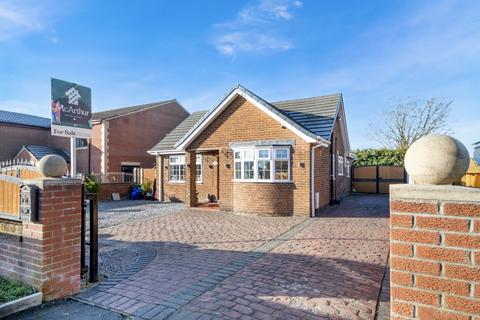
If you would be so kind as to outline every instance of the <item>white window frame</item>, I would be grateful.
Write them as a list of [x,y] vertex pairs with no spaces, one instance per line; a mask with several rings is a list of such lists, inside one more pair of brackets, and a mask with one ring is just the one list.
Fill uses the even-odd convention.
[[[76,138],[75,140],[75,144],[76,150],[83,150],[88,148],[89,143],[89,139],[85,138]],[[78,141],[86,141],[86,144],[84,145],[80,145],[80,142]]]
[[[196,183],[202,183],[203,181],[203,159],[201,154],[197,154],[196,157]],[[197,174],[197,166],[200,165],[200,175]]]
[[[242,155],[243,151],[241,150],[237,150],[235,151],[234,152],[234,179],[241,180],[243,176],[243,170]],[[236,164],[239,163],[240,167],[240,178],[236,178],[238,170]],[[239,158],[236,158],[237,153],[239,154]]]
[[171,171],[173,167],[174,166],[178,165],[179,166],[183,165],[184,178],[185,176],[185,155],[171,155],[170,157],[169,155],[168,175],[169,183],[185,183],[185,178],[182,180],[172,180],[171,178],[172,176]]
[[[233,150],[234,158],[234,173],[233,180],[239,182],[255,182],[278,183],[291,183],[291,170],[290,147],[286,146],[261,146],[257,147],[248,147],[236,148]],[[288,164],[288,178],[285,180],[275,179],[275,160],[286,160]],[[270,179],[260,179],[258,173],[258,161],[269,161],[270,165]],[[254,174],[253,179],[245,179],[245,162],[249,162],[252,161]],[[276,158],[276,150],[285,150],[287,154],[286,158]],[[237,163],[241,163],[240,167],[241,171],[240,178],[237,178]],[[268,149],[268,157],[264,156],[260,159],[260,152]],[[237,151],[240,155],[240,158],[235,158]]]
[[332,153],[332,176],[334,181],[336,178],[336,168],[337,164],[335,160],[335,154]]
[[344,160],[343,156],[339,155],[338,156],[338,174],[339,176],[343,176],[344,174]]
[[351,171],[350,173],[351,169],[350,164],[350,160],[346,160],[347,178],[348,177],[350,177]]

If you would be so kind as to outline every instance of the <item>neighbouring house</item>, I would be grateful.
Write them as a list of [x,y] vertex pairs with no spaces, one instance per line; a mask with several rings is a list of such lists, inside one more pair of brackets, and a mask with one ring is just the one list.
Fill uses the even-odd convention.
[[60,137],[50,135],[50,119],[31,115],[8,111],[4,110],[0,110],[0,161],[4,161],[13,160],[24,146],[31,145],[64,149],[69,150],[70,140]]
[[342,95],[337,94],[301,99],[273,102],[268,102],[239,85],[228,93],[218,105],[211,110],[193,113],[156,145],[149,150],[150,154],[157,156],[157,166],[159,170],[158,188],[160,201],[185,201],[190,207],[217,200],[221,209],[227,211],[276,215],[296,215],[307,216],[314,215],[316,210],[331,203],[340,201],[351,190],[350,173],[351,156]]
[[[160,102],[133,106],[93,113],[92,118],[93,127],[91,139],[76,139],[77,161],[77,173],[95,173],[101,175],[104,180],[110,182],[121,182],[124,179],[130,182],[133,169],[139,167],[152,168],[155,164],[155,158],[146,151],[190,115],[176,100],[169,100]],[[34,159],[43,152],[65,153],[69,157],[70,139],[62,137],[52,136],[50,132],[50,119],[24,114],[6,111],[0,111],[0,161],[6,161],[14,159]],[[37,153],[32,153],[33,149],[41,151]],[[111,181],[109,177],[115,179],[120,181]]]
[[28,162],[37,162],[43,157],[47,155],[56,155],[60,156],[65,159],[65,161],[70,165],[70,156],[69,152],[62,148],[50,147],[39,145],[41,146],[35,145],[25,145],[14,158],[14,160],[25,160]]
[[89,142],[82,139],[77,147],[77,162],[78,172],[89,173],[89,172],[98,173],[103,175],[123,173],[132,173],[134,168],[143,167],[152,168],[155,164],[155,157],[146,153],[153,144],[164,138],[167,134],[186,118],[190,115],[176,100],[170,100],[159,102],[133,106],[92,113],[92,137]]

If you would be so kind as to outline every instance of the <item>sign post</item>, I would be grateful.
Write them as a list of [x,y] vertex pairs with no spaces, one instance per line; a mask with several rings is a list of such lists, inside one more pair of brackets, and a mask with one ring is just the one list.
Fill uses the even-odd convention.
[[72,177],[76,177],[76,139],[80,138],[89,139],[91,136],[92,123],[91,102],[91,89],[74,83],[52,78],[51,81],[51,110],[52,114],[51,123],[51,134],[57,136],[67,137],[71,138],[70,171]]

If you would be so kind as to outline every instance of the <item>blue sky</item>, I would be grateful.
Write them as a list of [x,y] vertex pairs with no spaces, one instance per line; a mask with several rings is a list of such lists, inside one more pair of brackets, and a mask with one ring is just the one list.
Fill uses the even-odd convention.
[[240,83],[269,101],[343,92],[351,142],[353,148],[378,146],[371,136],[371,125],[379,125],[380,112],[403,99],[427,99],[433,97],[453,101],[450,125],[456,136],[471,150],[471,143],[480,140],[480,1],[310,1],[306,0],[204,1],[62,1],[0,0],[0,109],[29,113],[49,117],[50,77],[73,81],[92,88],[93,111],[99,111],[110,108],[176,98],[190,111],[212,108],[230,88]]

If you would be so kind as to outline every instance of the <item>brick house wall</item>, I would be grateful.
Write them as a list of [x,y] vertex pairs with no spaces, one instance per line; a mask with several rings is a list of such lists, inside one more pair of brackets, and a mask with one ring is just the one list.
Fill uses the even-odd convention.
[[[218,198],[218,172],[219,168],[218,163],[219,156],[217,151],[211,151],[209,152],[200,153],[202,156],[202,182],[196,182],[196,189],[197,195],[199,203],[206,203],[208,194],[214,195]],[[163,190],[163,199],[160,195],[159,197],[162,201],[180,201],[184,202],[186,199],[186,186],[184,182],[169,182],[169,174],[168,163],[169,155],[157,157],[157,167],[160,167],[160,158],[163,158],[163,180],[158,177],[158,190]],[[213,161],[217,161],[217,165],[215,165]]]
[[0,233],[0,275],[7,278],[16,279],[30,285],[43,293],[43,300],[50,300],[70,296],[80,291],[80,245],[81,211],[81,180],[54,179],[47,179],[43,180],[31,180],[40,188],[39,197],[39,222],[14,222],[0,219],[1,230],[15,230],[14,234]]
[[[235,210],[233,197],[250,197],[250,211],[262,210],[262,197],[270,197],[260,192],[270,193],[272,189],[258,187],[258,192],[253,199],[250,192],[241,186],[235,189],[238,193],[234,194],[234,184],[241,184],[241,182],[233,182],[233,154],[229,147],[229,142],[278,139],[293,139],[296,143],[291,149],[291,176],[293,183],[293,214],[306,216],[310,215],[310,145],[242,97],[237,97],[187,148],[187,150],[219,150],[219,175],[220,185],[219,196],[221,210]],[[283,196],[284,189],[278,196]],[[266,184],[261,182],[256,184]],[[239,194],[243,192],[248,194]]]
[[121,168],[122,162],[129,162],[138,163],[140,167],[149,168],[155,166],[155,157],[146,152],[188,116],[188,112],[176,102],[171,102],[160,106],[142,110],[104,120],[100,122],[94,122],[92,130],[92,135],[90,149],[86,148],[79,151],[77,166],[80,172],[88,173],[88,154],[90,151],[90,171],[97,173],[121,172]]
[[[344,140],[343,133],[340,127],[340,120],[337,120],[334,126],[332,139],[331,140],[331,145],[332,151],[335,156],[335,179],[333,182],[333,199],[340,200],[344,197],[350,193],[351,187],[351,177],[347,177],[347,170],[346,166],[347,160],[346,147],[343,141]],[[344,157],[344,172],[343,176],[339,175],[338,166],[338,157],[339,155]],[[339,115],[343,114],[343,106],[341,106],[338,113]],[[332,159],[330,159],[331,164]]]
[[390,237],[391,259],[391,319],[450,319],[463,320],[480,319],[480,190],[466,187],[421,185],[390,185],[391,233]]
[[14,158],[24,145],[38,145],[62,148],[69,150],[70,146],[70,139],[53,136],[50,135],[50,129],[36,127],[32,127],[13,125],[2,123],[0,123],[0,137],[8,137],[8,139],[2,139],[0,146],[0,161],[10,160]]
[[331,158],[329,148],[320,147],[315,149],[314,150],[314,190],[315,194],[318,193],[318,199],[319,201],[317,205],[319,209],[328,205],[330,201],[330,174]]

